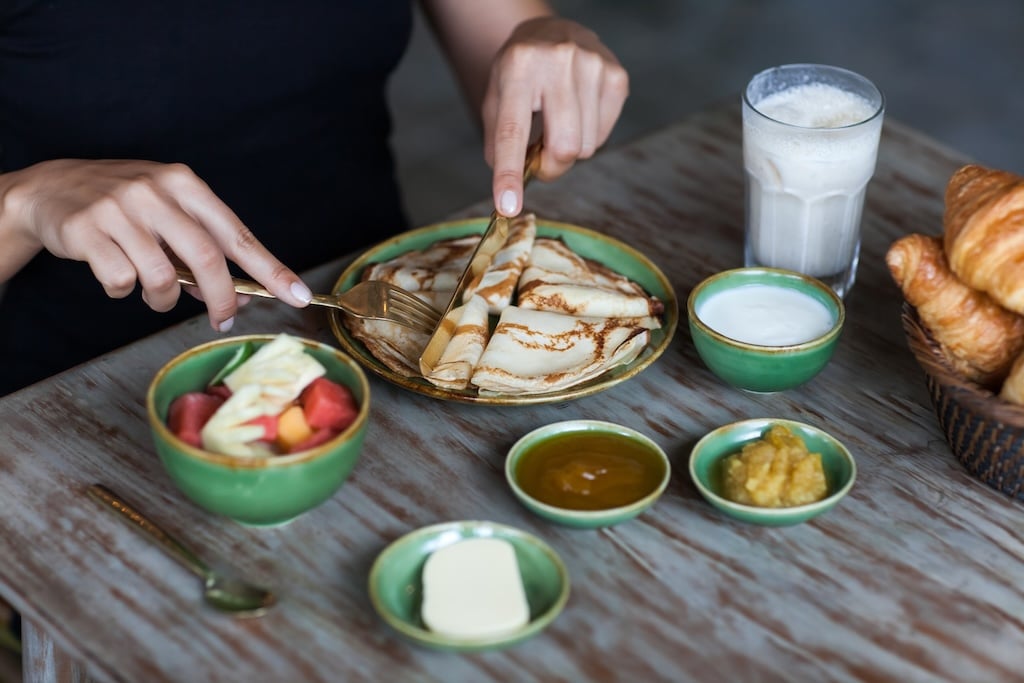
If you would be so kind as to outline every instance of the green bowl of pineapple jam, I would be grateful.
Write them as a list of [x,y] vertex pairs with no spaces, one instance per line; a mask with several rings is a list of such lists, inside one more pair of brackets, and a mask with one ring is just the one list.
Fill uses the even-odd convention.
[[530,432],[518,440],[509,451],[505,468],[506,478],[514,494],[523,505],[539,516],[555,523],[578,528],[593,528],[609,526],[630,520],[653,506],[667,486],[671,475],[670,461],[662,448],[645,435],[622,425],[596,420],[571,420],[546,425]]
[[839,296],[821,280],[789,270],[760,267],[746,267],[720,272],[705,279],[690,292],[687,305],[688,321],[692,340],[702,361],[717,376],[729,385],[752,392],[771,393],[792,389],[810,381],[826,367],[834,353],[845,321],[845,307]]

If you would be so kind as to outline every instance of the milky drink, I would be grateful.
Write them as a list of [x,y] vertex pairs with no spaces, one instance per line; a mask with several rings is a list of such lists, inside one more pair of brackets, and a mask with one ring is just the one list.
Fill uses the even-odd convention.
[[[747,186],[746,210],[747,214],[745,264],[790,269],[820,278],[843,297],[853,284],[859,254],[861,214],[866,187],[874,171],[882,121],[882,95],[868,82],[856,92],[846,80],[820,81],[803,73],[800,78],[774,76],[774,82],[757,84],[758,75],[748,88],[743,105],[743,144]],[[861,77],[838,69],[848,79]]]

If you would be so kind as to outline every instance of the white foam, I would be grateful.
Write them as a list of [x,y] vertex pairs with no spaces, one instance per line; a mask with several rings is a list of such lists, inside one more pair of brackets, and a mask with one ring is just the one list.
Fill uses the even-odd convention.
[[855,93],[824,83],[811,83],[796,86],[768,95],[754,105],[757,110],[766,116],[784,123],[809,128],[839,128],[865,121],[875,113],[876,109],[867,99]]

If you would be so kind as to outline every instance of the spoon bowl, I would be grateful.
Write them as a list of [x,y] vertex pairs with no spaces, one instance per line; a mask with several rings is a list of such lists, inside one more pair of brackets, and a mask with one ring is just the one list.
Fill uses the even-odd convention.
[[272,606],[276,601],[275,595],[267,589],[230,576],[216,573],[210,573],[205,580],[203,595],[204,601],[209,605],[221,611],[232,613],[238,616],[258,616],[264,613],[268,607]]

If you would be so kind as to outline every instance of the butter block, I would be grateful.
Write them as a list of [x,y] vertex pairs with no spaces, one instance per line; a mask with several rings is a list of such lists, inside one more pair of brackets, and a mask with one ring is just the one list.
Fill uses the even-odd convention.
[[464,639],[485,639],[509,634],[525,626],[529,620],[529,609],[514,549],[507,541],[495,538],[470,538],[444,547],[431,554],[424,565],[422,576],[423,593],[421,616],[425,625],[432,631],[450,637]]

